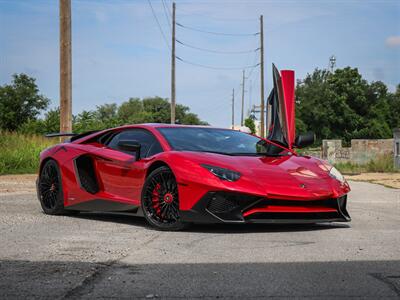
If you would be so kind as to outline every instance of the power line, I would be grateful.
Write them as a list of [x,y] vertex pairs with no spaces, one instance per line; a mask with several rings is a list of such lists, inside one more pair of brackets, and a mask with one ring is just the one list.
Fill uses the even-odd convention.
[[166,44],[170,51],[171,49],[171,48],[165,35],[160,24],[153,7],[150,0],[148,0],[148,3],[152,11],[153,16],[155,19],[161,33]]
[[[164,6],[165,6],[167,11],[170,18],[172,19],[172,15],[171,11],[168,6],[168,4],[166,4],[166,0],[162,0],[163,4],[164,2]],[[171,7],[173,5],[171,1]]]
[[[168,10],[164,1],[165,0],[162,0],[162,3],[165,16],[167,20],[167,22],[169,25],[170,30],[172,30],[171,25],[170,15],[170,11]],[[171,18],[172,20],[172,17]]]
[[191,17],[195,16],[200,17],[205,17],[216,21],[225,22],[229,21],[232,22],[254,22],[259,20],[256,18],[229,18],[219,17],[214,15],[210,15],[201,13],[193,13],[193,11],[191,11],[184,9],[180,8],[181,15],[183,17]]
[[175,41],[182,45],[190,48],[202,51],[214,53],[223,54],[242,54],[255,52],[259,50],[259,48],[249,50],[235,51],[228,51],[211,49],[194,46],[181,41],[177,39]]
[[206,65],[189,61],[188,61],[177,56],[176,57],[177,59],[187,64],[210,69],[221,70],[231,70],[246,69],[253,68],[259,65],[259,64],[247,66],[237,67],[230,67],[214,66]]
[[[255,64],[255,67],[254,67],[250,70],[248,75],[248,79],[250,79],[256,66],[258,66],[259,64],[256,65],[257,57],[257,52],[254,57],[253,64],[254,66]],[[260,50],[260,48],[257,49]]]
[[259,34],[259,32],[253,33],[230,33],[216,32],[204,30],[188,26],[184,25],[183,25],[180,23],[176,22],[176,26],[177,25],[183,28],[190,30],[204,33],[217,35],[232,36],[255,36]]

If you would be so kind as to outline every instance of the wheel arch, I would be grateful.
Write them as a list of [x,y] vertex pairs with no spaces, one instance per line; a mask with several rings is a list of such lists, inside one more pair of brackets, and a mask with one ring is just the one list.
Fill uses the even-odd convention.
[[146,178],[155,170],[161,167],[167,167],[173,172],[172,168],[164,161],[159,160],[154,162],[147,168],[146,174],[145,178]]
[[43,167],[48,161],[53,160],[58,166],[59,168],[59,164],[58,161],[54,158],[50,156],[48,157],[47,157],[40,162],[38,173],[40,176],[41,170],[42,172]]

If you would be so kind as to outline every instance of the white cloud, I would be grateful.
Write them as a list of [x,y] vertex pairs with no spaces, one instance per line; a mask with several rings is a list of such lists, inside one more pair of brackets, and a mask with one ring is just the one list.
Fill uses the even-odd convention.
[[386,45],[390,47],[400,47],[400,36],[391,36],[386,39]]

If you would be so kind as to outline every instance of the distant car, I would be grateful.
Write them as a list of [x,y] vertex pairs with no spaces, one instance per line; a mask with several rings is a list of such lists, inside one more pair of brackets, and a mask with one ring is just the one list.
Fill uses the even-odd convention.
[[[38,197],[44,212],[53,215],[84,211],[124,212],[145,217],[149,224],[160,230],[181,230],[191,223],[308,223],[342,221],[351,221],[346,209],[347,197],[350,187],[341,174],[325,161],[296,153],[293,148],[306,146],[314,141],[313,135],[298,136],[294,141],[294,86],[291,71],[282,71],[282,78],[276,69],[274,75],[275,87],[269,98],[269,102],[272,106],[272,121],[270,125],[269,139],[263,139],[244,132],[205,126],[192,126],[161,124],[151,124],[131,125],[73,136],[70,140],[45,150],[40,154],[40,169],[37,184]],[[288,104],[293,101],[292,109]]]

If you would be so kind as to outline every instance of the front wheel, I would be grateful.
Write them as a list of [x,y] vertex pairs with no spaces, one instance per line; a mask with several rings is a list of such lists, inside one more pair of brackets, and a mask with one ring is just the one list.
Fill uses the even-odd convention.
[[168,231],[174,231],[181,230],[187,227],[189,225],[180,221],[179,206],[179,200],[178,189],[175,177],[172,172],[168,167],[160,167],[152,172],[147,178],[143,187],[141,206],[145,217],[148,223],[159,230]]
[[60,171],[57,163],[53,160],[48,160],[44,165],[39,175],[37,188],[38,196],[41,206],[43,210],[46,214],[54,215],[67,214],[72,213],[65,210],[64,208],[62,184]]

